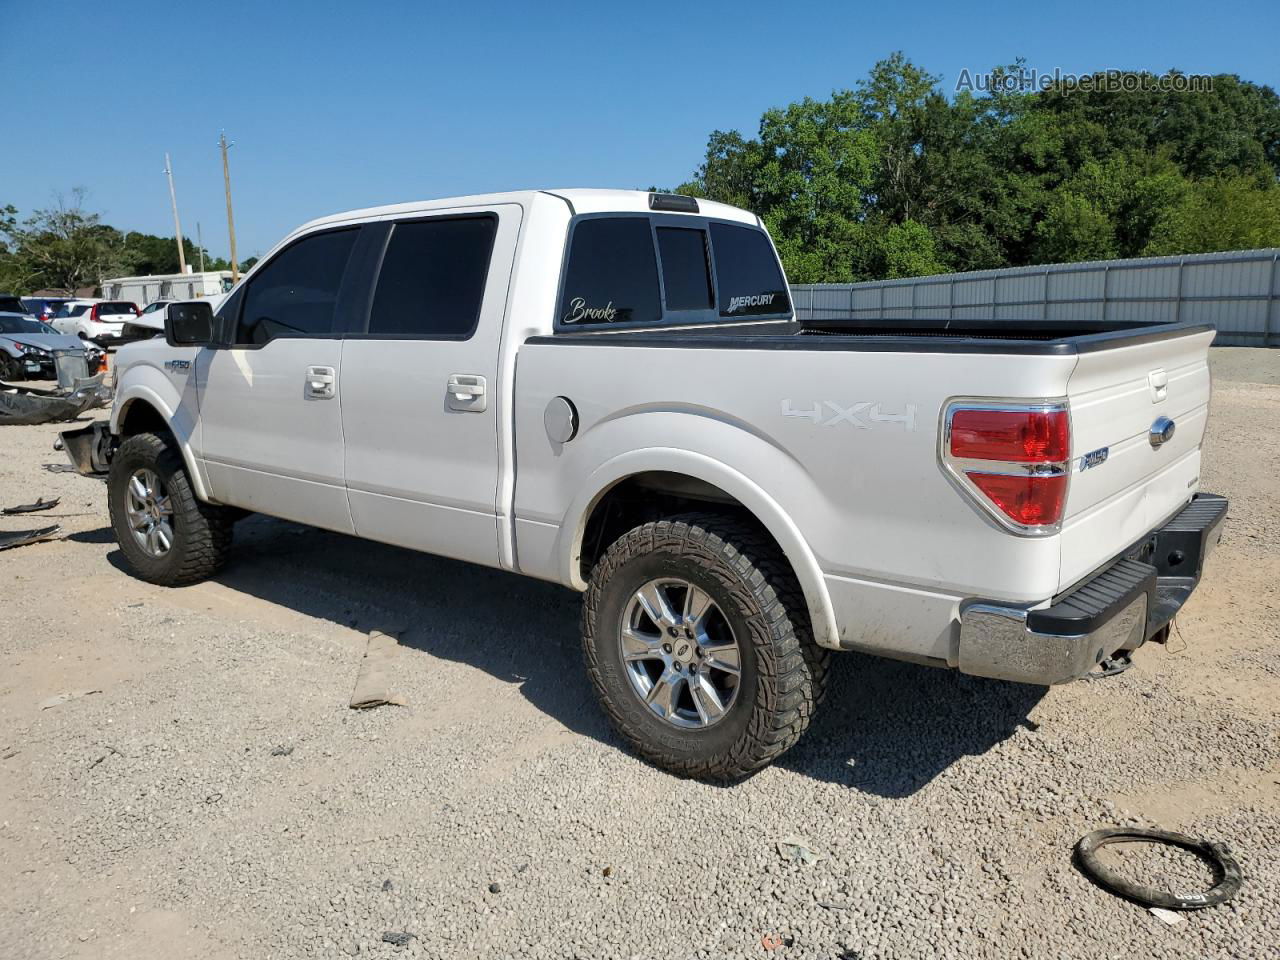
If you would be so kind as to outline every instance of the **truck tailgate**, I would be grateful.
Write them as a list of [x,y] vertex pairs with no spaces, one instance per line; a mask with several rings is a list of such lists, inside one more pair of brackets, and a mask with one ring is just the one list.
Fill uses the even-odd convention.
[[[1178,337],[1082,353],[1067,383],[1072,425],[1073,465],[1061,539],[1062,559],[1059,590],[1072,585],[1134,543],[1174,514],[1199,488],[1201,444],[1210,400],[1209,346],[1213,331],[1194,331]],[[1153,426],[1164,418],[1173,423],[1172,434],[1164,442],[1152,443]]]

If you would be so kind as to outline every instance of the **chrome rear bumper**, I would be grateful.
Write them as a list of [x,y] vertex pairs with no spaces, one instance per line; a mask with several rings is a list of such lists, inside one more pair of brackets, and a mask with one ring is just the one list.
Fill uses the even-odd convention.
[[980,600],[969,601],[962,609],[957,667],[964,673],[1026,683],[1057,684],[1080,678],[1104,659],[1120,651],[1132,651],[1166,627],[1197,586],[1204,560],[1220,540],[1228,504],[1224,498],[1200,493],[1167,524],[1148,535],[1125,556],[1043,609],[1028,609]]

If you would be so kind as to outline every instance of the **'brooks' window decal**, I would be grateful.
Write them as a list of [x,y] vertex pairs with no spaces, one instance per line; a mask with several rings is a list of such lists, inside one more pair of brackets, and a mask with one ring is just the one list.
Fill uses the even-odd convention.
[[581,297],[574,297],[569,303],[569,311],[563,319],[563,323],[596,322],[613,322],[619,319],[625,319],[630,310],[619,310],[614,307],[612,301],[601,307],[592,307],[587,305],[585,298]]
[[648,217],[588,217],[578,222],[573,230],[559,314],[561,324],[578,326],[651,323],[660,320],[662,309],[653,237]]

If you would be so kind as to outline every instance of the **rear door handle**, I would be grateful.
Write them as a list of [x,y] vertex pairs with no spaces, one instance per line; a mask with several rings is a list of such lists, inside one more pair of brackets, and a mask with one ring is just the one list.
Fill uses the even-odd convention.
[[487,409],[486,378],[478,375],[454,374],[449,377],[447,385],[447,407],[452,410],[470,412],[483,412]]
[[336,372],[333,367],[323,366],[309,366],[306,371],[306,377],[305,394],[308,399],[330,399],[335,396],[336,388]]

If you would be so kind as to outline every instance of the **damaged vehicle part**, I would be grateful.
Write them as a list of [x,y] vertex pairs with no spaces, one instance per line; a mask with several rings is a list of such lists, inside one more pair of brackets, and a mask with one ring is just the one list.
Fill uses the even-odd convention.
[[47,324],[32,317],[0,312],[0,381],[39,379],[57,379],[63,387],[70,388],[76,377],[84,378],[100,367],[104,351],[99,345],[81,340],[77,337],[59,333]]
[[[1078,866],[1085,875],[1110,892],[1145,906],[1174,910],[1196,910],[1224,903],[1238,893],[1243,881],[1241,868],[1225,844],[1198,840],[1185,834],[1142,828],[1106,828],[1092,832],[1078,841],[1075,850]],[[1192,853],[1213,867],[1218,880],[1213,887],[1202,893],[1171,893],[1128,880],[1101,862],[1096,853],[1103,847],[1111,844],[1147,842],[1174,846]]]
[[0,551],[34,543],[55,539],[59,534],[61,529],[59,525],[55,525],[48,527],[31,530],[13,531],[0,533]]
[[110,399],[111,391],[102,384],[102,376],[79,380],[75,389],[67,393],[40,390],[23,386],[8,384],[0,392],[0,425],[30,425],[76,419],[89,410],[101,406]]
[[4,508],[1,512],[5,515],[14,515],[38,512],[52,509],[60,503],[60,498],[56,498],[47,501],[40,497],[35,503],[18,505],[11,507]]
[[64,451],[76,471],[83,475],[102,477],[108,472],[111,458],[118,441],[110,432],[108,422],[96,421],[84,427],[60,433],[54,449]]

